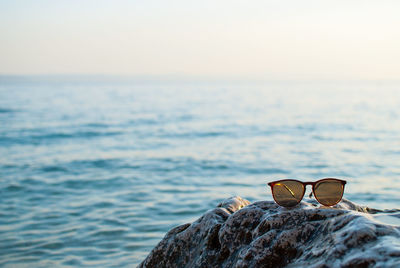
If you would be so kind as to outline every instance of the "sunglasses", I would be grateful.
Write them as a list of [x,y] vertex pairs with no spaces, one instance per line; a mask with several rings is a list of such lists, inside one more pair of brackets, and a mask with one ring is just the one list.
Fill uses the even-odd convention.
[[296,180],[284,180],[274,181],[267,184],[271,187],[272,194],[275,201],[278,205],[285,207],[291,207],[295,206],[300,203],[305,193],[306,185],[312,185],[312,192],[319,203],[325,206],[332,206],[340,202],[342,198],[344,191],[344,187],[347,181],[334,178],[326,178],[313,182],[303,182]]

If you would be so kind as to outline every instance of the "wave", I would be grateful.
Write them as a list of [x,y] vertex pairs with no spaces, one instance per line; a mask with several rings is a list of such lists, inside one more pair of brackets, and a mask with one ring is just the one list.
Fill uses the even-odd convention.
[[99,137],[104,137],[121,135],[124,132],[116,131],[110,131],[106,132],[102,131],[77,131],[79,132],[65,133],[61,132],[55,133],[51,133],[39,135],[35,134],[29,135],[24,135],[20,134],[15,136],[0,136],[0,144],[7,146],[16,145],[14,144],[23,145],[36,145],[49,143],[72,139],[87,139]]
[[0,114],[13,113],[17,110],[6,108],[1,108],[0,106]]

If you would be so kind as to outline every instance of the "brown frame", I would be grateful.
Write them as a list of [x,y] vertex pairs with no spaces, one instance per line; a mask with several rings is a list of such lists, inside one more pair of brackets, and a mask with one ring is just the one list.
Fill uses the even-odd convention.
[[322,182],[320,181],[329,180],[334,180],[340,182],[341,182],[343,189],[342,194],[339,200],[335,204],[331,205],[329,206],[331,206],[335,205],[341,201],[344,193],[344,187],[347,182],[347,181],[335,178],[323,178],[325,179],[321,179],[314,182],[303,182],[298,180],[292,179],[284,179],[276,181],[270,182],[268,184],[271,188],[271,192],[274,200],[277,204],[281,206],[276,200],[275,198],[273,189],[274,185],[280,182],[285,181],[295,181],[301,183],[303,186],[303,192],[300,201],[292,207],[293,207],[299,204],[303,198],[306,190],[306,186],[308,185],[312,185],[312,192],[316,200],[321,204],[325,206],[327,206],[322,203],[321,203],[317,196],[316,196],[314,191],[315,187],[316,184]]

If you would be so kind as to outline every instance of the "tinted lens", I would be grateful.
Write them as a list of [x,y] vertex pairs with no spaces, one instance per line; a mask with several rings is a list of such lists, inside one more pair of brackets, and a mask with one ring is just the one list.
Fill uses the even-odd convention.
[[316,183],[314,189],[314,194],[316,198],[319,202],[320,203],[326,206],[332,206],[338,203],[342,198],[344,189],[344,185],[340,181],[327,179],[329,180],[324,180]]
[[303,184],[297,181],[289,180],[284,180],[286,181],[281,181],[274,184],[272,188],[272,192],[275,200],[279,205],[286,207],[291,207],[296,205],[300,202],[303,197],[304,193],[304,188]]

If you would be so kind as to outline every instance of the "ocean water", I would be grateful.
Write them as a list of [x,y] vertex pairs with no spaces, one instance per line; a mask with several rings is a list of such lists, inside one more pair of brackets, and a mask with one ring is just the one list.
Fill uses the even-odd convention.
[[237,82],[158,82],[129,80],[63,79],[4,78],[0,80],[0,267],[131,267],[139,264],[170,228],[194,220],[226,198],[237,194],[251,201],[272,199],[270,191],[266,186],[268,181],[285,178],[312,180],[327,177],[348,179],[344,197],[356,203],[377,208],[400,208],[400,82],[267,82],[263,83]]

